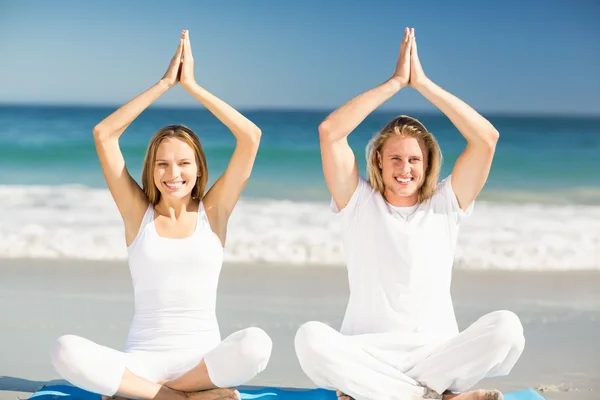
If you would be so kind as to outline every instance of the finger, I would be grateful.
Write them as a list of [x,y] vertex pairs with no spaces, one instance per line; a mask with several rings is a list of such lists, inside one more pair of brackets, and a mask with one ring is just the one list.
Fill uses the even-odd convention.
[[192,52],[190,39],[189,30],[186,30],[185,35],[185,46],[186,52],[185,54],[191,55]]
[[176,52],[173,57],[172,62],[171,60],[171,65],[175,65],[179,63],[182,55],[183,49],[183,41],[184,40],[180,39]]
[[411,43],[411,56],[418,58],[417,46],[416,39],[417,38],[413,37]]
[[404,55],[404,59],[406,59],[410,58],[412,42],[412,40],[409,40],[406,45],[405,48],[405,50],[403,54]]
[[179,59],[180,59],[183,51],[184,45],[184,40],[180,38],[179,43],[176,53],[176,58]]
[[186,39],[187,33],[186,29],[185,31],[184,29],[182,34],[183,48],[183,57],[185,58],[186,55],[188,51],[187,46],[188,48],[187,37]]
[[406,27],[404,31],[404,34],[402,40],[400,44],[400,55],[404,54],[404,50],[409,42],[409,29]]

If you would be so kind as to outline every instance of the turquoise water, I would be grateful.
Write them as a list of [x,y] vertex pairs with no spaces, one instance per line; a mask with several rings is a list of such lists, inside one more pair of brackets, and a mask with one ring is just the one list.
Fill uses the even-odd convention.
[[[465,220],[458,239],[455,265],[460,268],[520,270],[600,270],[600,178],[600,118],[517,116],[488,116],[501,135],[490,177],[471,218]],[[10,257],[106,259],[123,259],[127,257],[121,219],[103,180],[91,133],[94,126],[115,109],[109,108],[0,106],[0,259]],[[264,131],[252,178],[229,221],[225,260],[229,262],[287,265],[344,265],[339,224],[327,205],[329,197],[322,173],[317,127],[329,111],[269,111],[244,112]],[[207,154],[211,182],[224,171],[234,147],[234,136],[204,109],[152,109],[144,112],[122,136],[121,144],[129,170],[138,181],[147,143],[155,131],[168,124],[185,124],[198,132]],[[465,141],[444,115],[413,115],[420,119],[438,138],[445,157],[443,175],[449,174],[454,162],[465,146]],[[385,125],[397,113],[374,113],[348,138],[364,174],[364,146],[371,136]]]
[[[482,194],[481,199],[505,202],[567,202],[597,204],[600,200],[600,118],[540,116],[507,116],[488,116],[501,135],[489,180]],[[112,112],[115,108],[79,107],[0,106],[0,185],[55,185],[74,184],[100,188],[105,187],[94,147],[91,131],[94,125]],[[243,113],[262,129],[263,135],[253,174],[244,193],[245,197],[299,200],[326,200],[328,194],[322,174],[317,127],[330,111],[273,111],[250,111]],[[146,146],[150,138],[160,127],[170,124],[186,124],[200,136],[208,158],[210,182],[214,181],[223,171],[233,150],[234,136],[215,118],[204,109],[178,109],[152,108],[145,111],[122,136],[121,145],[130,172],[138,182]],[[466,142],[446,117],[440,114],[419,115],[405,112],[420,119],[437,137],[444,155],[443,175],[448,174],[456,158],[464,148]],[[358,159],[361,173],[364,174],[364,148],[369,138],[396,115],[404,112],[375,112],[348,139]]]

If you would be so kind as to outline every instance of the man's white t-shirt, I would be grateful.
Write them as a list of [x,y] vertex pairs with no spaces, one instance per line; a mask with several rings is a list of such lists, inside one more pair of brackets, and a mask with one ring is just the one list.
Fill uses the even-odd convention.
[[450,291],[452,268],[460,221],[472,212],[473,203],[465,212],[460,209],[449,176],[439,183],[432,198],[412,208],[391,206],[364,178],[360,177],[357,188],[346,207],[339,211],[332,200],[332,209],[340,216],[342,227],[342,239],[349,280],[350,296],[341,330],[343,334],[351,335],[388,332],[409,332],[432,339],[446,338],[458,332]]

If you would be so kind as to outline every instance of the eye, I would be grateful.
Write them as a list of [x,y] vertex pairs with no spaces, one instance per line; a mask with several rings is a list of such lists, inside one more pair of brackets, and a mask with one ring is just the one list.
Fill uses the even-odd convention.
[[192,164],[188,161],[186,161],[181,164],[185,165],[188,165]]
[[163,167],[163,166],[167,166],[167,163],[165,162],[160,162],[156,165]]
[[414,162],[420,162],[420,159],[418,158],[411,158],[411,160],[409,161]]
[[396,161],[400,160],[400,158],[396,156],[394,156],[393,155],[392,160]]

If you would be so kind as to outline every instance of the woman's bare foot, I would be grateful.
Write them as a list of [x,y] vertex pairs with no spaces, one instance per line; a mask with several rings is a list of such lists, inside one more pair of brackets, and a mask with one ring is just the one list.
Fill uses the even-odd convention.
[[496,390],[477,390],[473,391],[455,394],[448,392],[443,393],[443,400],[503,400],[504,398],[501,392]]
[[338,400],[354,400],[353,398],[338,390],[336,390],[336,394],[338,398]]
[[216,388],[202,391],[194,392],[186,392],[185,395],[189,400],[223,400],[227,399],[238,400],[241,398],[239,393],[236,389],[226,388]]
[[[167,390],[179,397],[179,398],[193,400],[223,400],[227,399],[236,400],[240,400],[240,394],[236,389],[222,388],[217,388],[194,392],[185,392],[177,391],[164,387],[160,390]],[[102,400],[131,400],[131,399],[117,395],[111,396],[106,396],[102,395]]]

